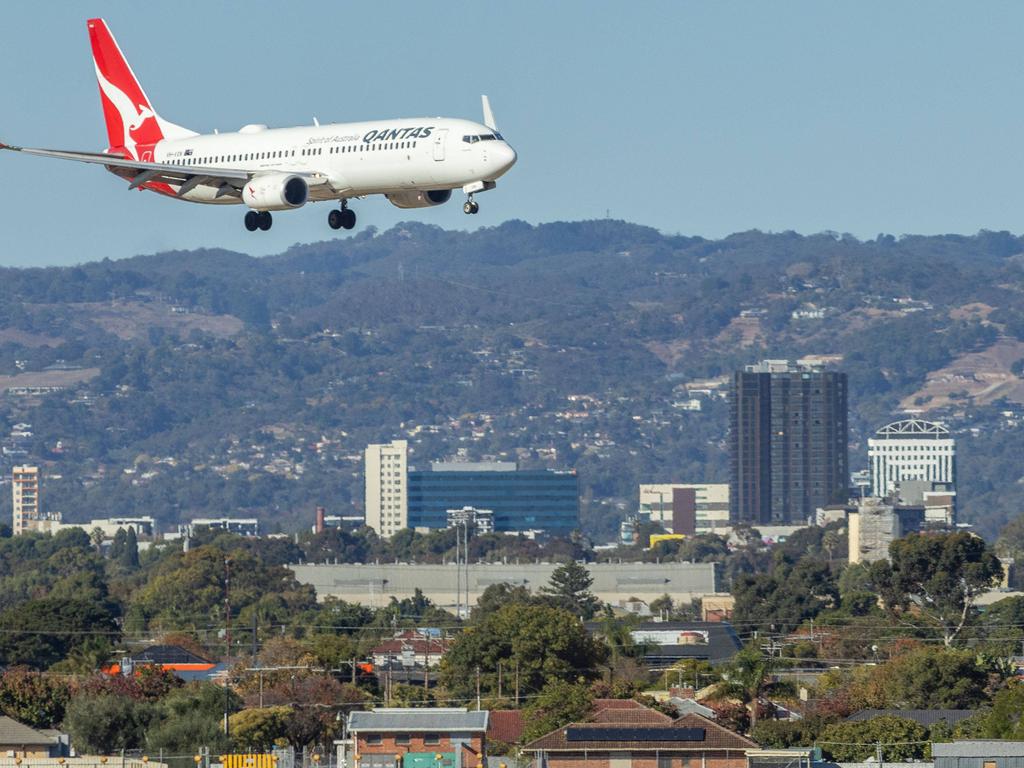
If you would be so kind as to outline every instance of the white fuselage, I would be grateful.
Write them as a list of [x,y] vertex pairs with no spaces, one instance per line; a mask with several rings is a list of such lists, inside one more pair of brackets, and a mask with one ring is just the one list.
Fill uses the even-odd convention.
[[[193,165],[200,169],[241,169],[256,173],[297,173],[324,180],[309,186],[309,200],[343,199],[372,194],[455,189],[479,181],[494,181],[515,164],[516,152],[492,129],[469,120],[442,118],[414,118],[275,129],[249,125],[237,132],[200,135],[158,142],[150,159],[143,155],[139,160],[176,165]],[[197,186],[178,198],[199,203],[236,204],[243,202],[236,196],[217,195],[217,190],[209,186]]]

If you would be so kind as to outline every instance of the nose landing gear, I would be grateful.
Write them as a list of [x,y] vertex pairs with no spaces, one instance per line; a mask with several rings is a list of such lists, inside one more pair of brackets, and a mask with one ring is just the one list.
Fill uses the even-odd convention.
[[347,207],[347,200],[343,200],[339,210],[332,210],[328,216],[328,224],[333,230],[342,229],[350,230],[354,228],[356,223],[356,213]]
[[463,208],[465,214],[477,214],[479,210],[479,204],[472,199],[472,195],[470,195],[469,198],[464,205]]

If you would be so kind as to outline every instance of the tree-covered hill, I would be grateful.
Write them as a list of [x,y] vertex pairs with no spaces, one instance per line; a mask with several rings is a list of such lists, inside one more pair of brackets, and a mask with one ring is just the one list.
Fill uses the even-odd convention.
[[[71,519],[150,512],[166,524],[200,515],[250,512],[289,530],[308,523],[315,504],[341,513],[361,504],[360,451],[367,442],[409,436],[415,465],[455,454],[515,458],[526,466],[575,466],[580,469],[587,529],[608,535],[635,502],[637,482],[725,480],[727,412],[722,398],[692,393],[686,383],[719,377],[763,357],[833,356],[851,381],[852,467],[866,466],[866,436],[908,407],[950,422],[960,439],[962,513],[989,537],[1019,511],[1024,492],[1005,448],[1024,440],[1017,426],[1024,341],[1024,239],[1005,233],[858,240],[847,235],[744,232],[719,240],[672,236],[616,220],[531,225],[517,221],[468,233],[415,224],[295,248],[262,260],[224,251],[175,252],[61,268],[0,270],[0,389],[45,386],[56,367],[78,384],[49,395],[8,394],[0,400],[0,434],[6,462],[41,461],[47,468],[46,505]],[[31,438],[3,438],[19,423],[31,424]]]

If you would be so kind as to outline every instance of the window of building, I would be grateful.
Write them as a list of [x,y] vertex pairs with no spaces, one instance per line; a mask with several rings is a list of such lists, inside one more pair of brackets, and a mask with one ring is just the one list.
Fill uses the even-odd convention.
[[366,743],[369,745],[378,745],[382,744],[382,736],[379,734],[371,734],[366,736]]
[[440,744],[440,735],[437,733],[425,733],[423,739],[425,745],[435,745]]
[[399,745],[410,745],[410,735],[406,733],[400,733],[395,735],[395,743]]

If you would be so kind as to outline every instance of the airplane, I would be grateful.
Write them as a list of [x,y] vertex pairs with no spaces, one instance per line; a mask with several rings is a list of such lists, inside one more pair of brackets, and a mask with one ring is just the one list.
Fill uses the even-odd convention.
[[327,222],[332,229],[353,229],[357,220],[349,200],[379,194],[402,209],[433,207],[448,202],[456,188],[466,195],[463,212],[476,215],[480,208],[473,195],[496,188],[496,181],[514,165],[518,155],[498,131],[488,97],[482,96],[483,122],[438,117],[328,124],[273,129],[261,124],[246,125],[235,132],[199,134],[161,118],[147,97],[103,18],[88,19],[87,24],[110,147],[100,153],[21,147],[0,143],[0,149],[33,155],[97,164],[129,182],[129,189],[149,190],[174,199],[197,203],[248,206],[244,221],[247,231],[270,230],[273,212],[300,208],[308,202],[339,201],[339,207],[330,211]]

